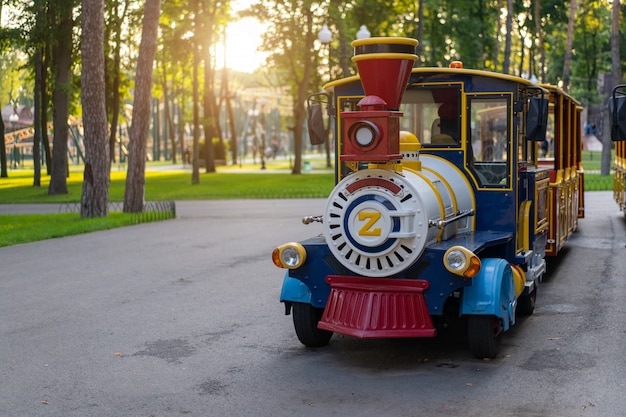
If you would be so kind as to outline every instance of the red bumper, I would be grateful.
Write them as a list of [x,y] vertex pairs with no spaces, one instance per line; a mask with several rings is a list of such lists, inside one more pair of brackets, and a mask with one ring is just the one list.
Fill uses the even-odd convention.
[[428,287],[428,282],[423,280],[389,279],[340,276],[329,276],[325,279],[331,286],[331,292],[321,320],[317,328],[361,338],[389,338],[432,337],[436,335],[423,293]]

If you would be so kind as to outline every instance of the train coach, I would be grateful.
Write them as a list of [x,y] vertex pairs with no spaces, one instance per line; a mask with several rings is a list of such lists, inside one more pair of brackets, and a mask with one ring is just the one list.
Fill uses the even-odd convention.
[[282,244],[273,251],[272,260],[278,267],[287,269],[280,297],[293,321],[297,338],[308,347],[326,346],[334,333],[360,338],[397,338],[434,337],[451,313],[466,322],[469,350],[477,357],[496,357],[502,334],[514,325],[518,314],[533,314],[538,286],[546,270],[546,257],[556,256],[583,216],[580,104],[558,88],[534,84],[520,77],[463,68],[459,61],[446,68],[414,68],[417,40],[406,38],[371,38],[353,41],[358,75],[330,82],[322,93],[309,97],[309,126],[313,143],[324,142],[323,110],[333,118],[337,182],[329,197],[323,214],[303,217],[304,224],[321,223],[321,233],[303,241]]
[[617,85],[614,89],[609,102],[609,112],[611,124],[611,138],[615,145],[615,152],[613,170],[613,188],[614,198],[620,209],[626,217],[626,85]]

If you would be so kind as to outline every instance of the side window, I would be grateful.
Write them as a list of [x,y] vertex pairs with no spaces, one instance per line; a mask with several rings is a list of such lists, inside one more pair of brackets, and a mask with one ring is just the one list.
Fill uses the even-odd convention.
[[481,186],[488,187],[508,187],[510,182],[509,174],[510,170],[510,125],[510,97],[496,96],[468,96],[469,118],[467,153],[467,164],[478,180]]
[[416,135],[424,147],[456,147],[460,145],[461,134],[460,123],[461,117],[460,96],[460,85],[454,85],[438,86],[421,85],[417,87],[409,87],[403,98],[400,110],[404,113],[401,122],[401,129],[409,131]]

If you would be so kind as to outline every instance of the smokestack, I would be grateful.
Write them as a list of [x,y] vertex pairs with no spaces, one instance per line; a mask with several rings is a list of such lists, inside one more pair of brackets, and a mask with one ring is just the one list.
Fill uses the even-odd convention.
[[354,55],[352,59],[356,64],[366,96],[378,96],[386,102],[385,110],[398,110],[414,63],[417,59],[416,50],[418,43],[417,39],[394,37],[385,38],[379,37],[362,39],[353,41]]
[[355,55],[352,59],[356,63],[365,95],[359,102],[360,111],[346,111],[341,113],[343,124],[343,150],[340,160],[345,161],[384,163],[402,160],[403,156],[400,151],[399,137],[401,112],[398,110],[409,79],[413,64],[417,57],[415,53],[418,42],[414,39],[393,37],[389,38],[370,38],[357,40],[352,43],[355,49]]

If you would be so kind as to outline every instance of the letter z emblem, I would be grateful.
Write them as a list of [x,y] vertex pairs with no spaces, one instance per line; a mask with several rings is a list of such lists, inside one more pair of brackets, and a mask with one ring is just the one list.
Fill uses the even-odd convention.
[[358,213],[358,221],[366,221],[359,231],[359,235],[364,236],[381,236],[381,228],[378,227],[374,228],[373,227],[381,217],[381,213],[374,211],[362,211]]

